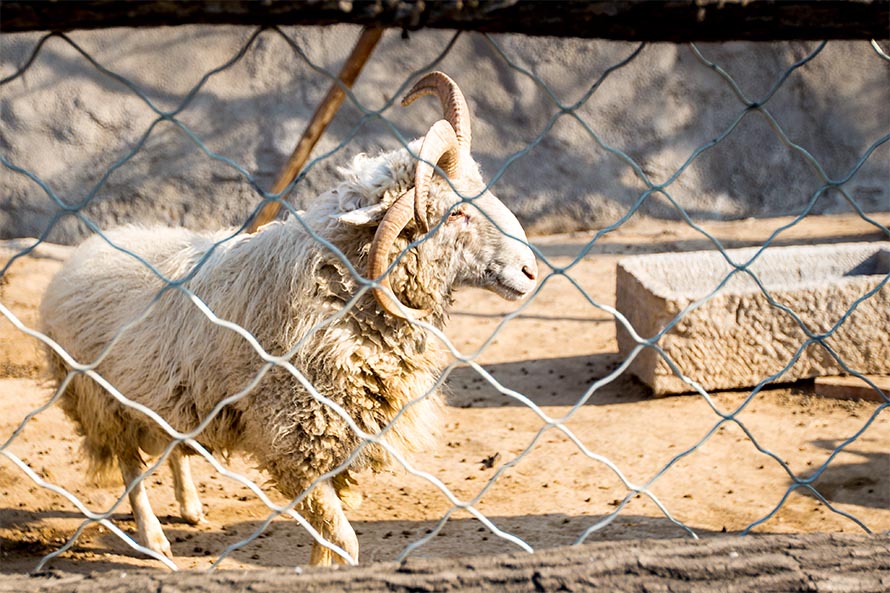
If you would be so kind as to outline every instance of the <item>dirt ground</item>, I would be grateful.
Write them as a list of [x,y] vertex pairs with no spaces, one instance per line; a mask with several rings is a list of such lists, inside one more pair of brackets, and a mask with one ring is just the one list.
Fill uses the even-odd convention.
[[886,593],[890,584],[890,534],[800,533],[721,537],[620,540],[591,542],[575,546],[551,548],[532,554],[521,552],[453,558],[409,558],[401,562],[383,562],[330,568],[272,568],[261,570],[165,571],[149,568],[129,568],[82,574],[49,570],[36,575],[6,575],[0,582],[0,593],[128,593],[135,591],[190,593],[242,593],[246,591],[269,593],[469,593],[538,593],[549,591],[588,593],[647,593],[656,592],[709,593]]
[[[583,532],[616,510],[628,491],[614,471],[599,459],[606,458],[632,483],[644,484],[669,466],[650,489],[675,520],[701,536],[742,530],[782,505],[773,517],[753,529],[760,533],[862,532],[861,526],[799,490],[785,497],[792,480],[780,464],[760,450],[737,424],[727,423],[712,431],[721,419],[699,395],[653,398],[645,386],[625,374],[603,387],[563,421],[594,458],[522,403],[502,395],[471,368],[457,367],[446,381],[450,404],[440,446],[414,459],[414,466],[435,476],[461,500],[482,496],[475,507],[500,528],[539,550],[576,542]],[[522,314],[502,325],[503,315],[516,307],[484,292],[462,293],[446,332],[463,353],[474,352],[489,341],[476,359],[504,386],[528,395],[550,419],[564,418],[587,388],[619,365],[612,317],[592,306],[583,293],[563,276],[553,275]],[[817,399],[810,382],[765,389],[737,417],[759,446],[783,459],[797,476],[806,476],[828,459],[836,446],[859,431],[874,415],[877,403]],[[148,478],[151,500],[171,542],[179,568],[207,568],[225,548],[251,535],[271,512],[244,486],[216,473],[206,461],[194,457],[193,466],[209,522],[190,527],[179,519],[166,466]],[[453,506],[431,482],[399,470],[389,474],[361,476],[365,502],[348,514],[359,535],[363,563],[395,559],[408,545],[427,535]],[[34,569],[41,557],[63,546],[85,519],[70,501],[36,483],[6,456],[0,454],[0,573],[22,573]],[[874,532],[890,530],[890,414],[883,412],[830,465],[814,485],[837,510],[850,514]],[[57,407],[51,407],[31,418],[7,448],[44,480],[69,490],[94,512],[109,510],[124,489],[118,484],[89,483],[72,428]],[[615,262],[627,254],[711,248],[709,241],[684,224],[638,221],[605,236],[569,271],[572,278],[595,302],[614,305]],[[28,415],[49,399],[53,387],[42,380],[39,344],[0,315],[0,448]],[[44,249],[14,262],[0,280],[0,302],[28,327],[36,327],[36,308],[44,288],[65,257],[66,249]],[[291,567],[308,561],[310,538],[293,520],[276,518],[256,539],[231,553],[220,565],[224,568]],[[162,565],[139,555],[103,526],[88,524],[70,549],[50,563],[56,569],[79,573]],[[462,510],[411,556],[446,557],[500,553],[520,550]],[[633,497],[613,521],[586,540],[689,537],[645,495]],[[880,239],[874,228],[853,215],[810,218],[778,237],[777,244]],[[762,219],[704,225],[728,247],[756,245],[789,219]],[[593,236],[587,233],[532,238],[553,267],[568,266]],[[741,391],[712,394],[722,412],[734,410],[749,394]],[[135,532],[127,501],[112,513],[112,522],[131,535]],[[245,459],[234,458],[230,466],[263,486],[265,480]],[[519,455],[521,459],[491,482],[490,478]],[[6,247],[0,250],[0,266],[15,252]],[[672,463],[677,455],[703,441],[699,448]],[[890,213],[873,215],[884,225],[890,224]],[[272,500],[283,502],[273,489],[265,487]]]

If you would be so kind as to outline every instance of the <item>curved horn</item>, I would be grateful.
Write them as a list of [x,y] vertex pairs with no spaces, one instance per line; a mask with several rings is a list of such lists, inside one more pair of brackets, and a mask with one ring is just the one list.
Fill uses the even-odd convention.
[[390,297],[391,289],[388,277],[381,277],[390,265],[389,252],[401,232],[414,217],[425,232],[428,228],[426,206],[430,185],[435,169],[430,163],[437,165],[450,177],[454,177],[457,171],[460,146],[454,130],[448,121],[439,120],[429,130],[423,140],[415,173],[415,187],[401,195],[390,207],[377,229],[369,251],[368,277],[373,279],[380,278],[378,287],[374,287],[374,295],[384,310],[394,316],[404,319],[419,319],[430,312],[424,309],[416,309],[396,302]]
[[412,308],[397,302],[391,297],[391,289],[388,276],[380,278],[386,271],[390,264],[389,253],[398,236],[414,216],[415,190],[411,189],[404,193],[392,204],[378,227],[370,247],[369,256],[368,277],[372,279],[379,278],[379,286],[373,289],[374,295],[378,302],[385,311],[396,317],[404,319],[418,319],[428,314],[428,310]]
[[429,227],[427,219],[427,203],[432,177],[435,171],[433,165],[439,165],[449,178],[454,179],[457,173],[460,150],[459,142],[455,131],[449,122],[440,119],[429,130],[424,138],[415,171],[415,197],[414,202],[415,218],[424,232],[428,231]]
[[402,106],[408,106],[418,98],[427,95],[436,95],[440,100],[444,116],[454,129],[462,149],[469,150],[471,145],[471,129],[469,108],[463,94],[457,84],[449,77],[441,72],[435,71],[428,74],[419,80],[402,100]]

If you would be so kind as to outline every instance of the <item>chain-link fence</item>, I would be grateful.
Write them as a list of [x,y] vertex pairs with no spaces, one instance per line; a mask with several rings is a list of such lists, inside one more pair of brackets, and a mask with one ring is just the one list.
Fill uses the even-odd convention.
[[[804,221],[828,192],[836,192],[865,223],[884,238],[890,238],[888,228],[863,208],[848,185],[890,138],[888,133],[873,139],[842,174],[831,176],[809,148],[795,142],[771,110],[771,99],[806,65],[819,58],[827,43],[815,43],[802,58],[784,68],[766,91],[753,95],[693,43],[687,51],[698,67],[720,78],[734,97],[733,116],[715,136],[692,147],[680,165],[657,179],[635,157],[605,140],[583,108],[614,75],[652,49],[641,43],[591,79],[578,101],[564,102],[541,76],[516,63],[495,36],[479,36],[500,57],[505,70],[545,92],[550,116],[532,140],[500,162],[485,181],[493,190],[512,167],[521,166],[559,123],[569,120],[641,187],[632,202],[614,221],[592,235],[568,261],[560,261],[530,241],[539,266],[536,290],[517,308],[497,321],[491,334],[476,349],[463,349],[435,323],[423,319],[413,322],[444,348],[451,362],[436,372],[433,388],[413,399],[385,426],[371,432],[347,412],[329,387],[313,385],[311,370],[293,365],[291,358],[312,337],[335,325],[355,307],[369,306],[373,290],[381,285],[365,278],[353,254],[345,253],[313,227],[311,199],[302,196],[308,212],[297,210],[286,198],[305,181],[303,174],[280,194],[266,192],[267,183],[237,159],[212,150],[183,117],[210,79],[231,68],[267,36],[284,41],[304,66],[335,82],[337,74],[313,61],[291,35],[275,27],[254,30],[227,62],[207,72],[172,109],[163,109],[140,85],[106,67],[68,35],[59,33],[42,36],[20,68],[0,81],[0,89],[22,83],[49,43],[65,43],[79,54],[82,62],[136,96],[152,114],[152,120],[129,150],[117,155],[96,183],[78,200],[65,199],[48,181],[1,152],[0,159],[8,175],[23,176],[55,204],[55,212],[36,240],[21,248],[3,265],[1,280],[16,262],[37,252],[61,221],[73,217],[113,249],[108,252],[143,265],[148,281],[162,284],[148,303],[111,336],[93,359],[79,360],[37,326],[23,323],[9,303],[0,302],[0,312],[18,331],[45,344],[69,370],[47,403],[27,412],[11,433],[3,436],[0,453],[25,477],[65,498],[84,519],[59,547],[43,555],[36,568],[71,549],[85,530],[99,524],[129,545],[175,569],[171,559],[122,530],[113,519],[132,490],[140,490],[181,445],[190,447],[222,476],[240,484],[267,507],[267,514],[247,535],[235,537],[214,559],[212,567],[264,535],[276,518],[286,514],[302,526],[315,540],[350,561],[350,553],[325,539],[298,511],[313,488],[339,475],[371,448],[383,448],[407,473],[428,483],[445,502],[445,509],[426,533],[405,543],[397,558],[422,552],[457,513],[469,513],[486,532],[522,550],[533,551],[532,545],[481,510],[480,501],[516,467],[539,449],[543,440],[556,433],[567,440],[584,459],[606,469],[621,485],[622,492],[605,511],[578,530],[578,544],[612,524],[635,498],[644,497],[662,513],[664,521],[695,538],[698,530],[677,517],[657,493],[659,484],[677,477],[669,472],[728,427],[739,429],[745,440],[786,474],[788,485],[781,497],[740,531],[746,534],[774,518],[793,493],[804,491],[851,524],[868,532],[878,528],[835,504],[815,485],[834,460],[880,421],[890,401],[873,381],[845,363],[843,353],[832,350],[830,339],[862,303],[888,290],[886,272],[874,288],[860,295],[826,332],[810,328],[798,312],[776,300],[751,267],[785,232]],[[199,292],[192,283],[217,255],[242,241],[247,224],[217,234],[192,266],[175,275],[134,248],[120,244],[119,237],[86,213],[111,176],[131,164],[161,124],[172,124],[202,158],[214,161],[252,187],[258,199],[250,205],[254,216],[268,202],[280,202],[290,216],[347,269],[357,289],[344,303],[308,328],[290,351],[274,354],[275,347],[221,312],[216,295]],[[665,202],[694,233],[723,254],[731,269],[709,292],[673,315],[654,336],[639,335],[622,311],[595,295],[573,276],[589,254],[655,199]],[[739,125],[750,118],[760,118],[787,149],[810,166],[817,186],[793,218],[775,229],[747,261],[734,261],[723,242],[692,215],[677,196],[678,179],[709,151],[731,139]],[[183,295],[193,321],[197,312],[215,329],[205,335],[248,345],[258,362],[243,390],[221,394],[209,413],[194,426],[177,428],[163,413],[135,400],[96,370],[130,343],[126,335],[171,302],[172,295]],[[116,500],[96,511],[72,486],[58,483],[12,451],[25,428],[61,399],[66,388],[88,376],[107,396],[157,424],[169,437],[158,460],[130,481]],[[564,413],[554,414],[536,397],[503,383],[478,360],[509,324],[525,315],[546,286],[566,281],[590,309],[618,322],[637,345],[608,372],[593,378]],[[229,467],[201,443],[203,433],[226,421],[227,411],[257,395],[256,387],[278,372],[322,404],[332,419],[349,427],[359,443],[346,460],[312,478],[311,484],[292,499],[278,504],[256,480]],[[662,338],[691,312],[713,298],[737,275],[749,275],[772,305],[791,317],[806,335],[779,372],[763,378],[728,410],[702,387],[703,377],[685,376],[662,346]],[[532,412],[541,427],[506,460],[482,460],[492,471],[472,496],[462,496],[440,478],[436,468],[417,465],[385,438],[402,416],[409,415],[458,372],[493,389],[501,397]],[[647,349],[656,351],[712,412],[712,423],[691,446],[684,446],[644,479],[630,479],[608,450],[590,448],[586,435],[571,423],[581,409],[627,373],[632,361]],[[764,445],[742,416],[813,344],[825,349],[844,371],[870,385],[881,400],[865,414],[855,431],[830,446],[831,454],[804,474],[791,468],[787,458]],[[345,163],[353,136],[372,121],[407,150],[410,140],[389,120],[398,118],[395,103],[423,73],[437,68],[454,45],[455,36],[429,64],[407,74],[394,74],[388,101],[376,109],[363,104],[346,87],[347,103],[361,114],[339,143],[308,163],[305,172],[328,160]],[[869,68],[886,69],[889,58],[879,43],[871,42]],[[400,259],[430,239],[422,238],[405,246]],[[443,222],[435,223],[432,234],[445,232]],[[471,204],[482,193],[460,197]],[[144,352],[135,357],[155,358],[157,352]],[[183,361],[162,361],[174,367]]]

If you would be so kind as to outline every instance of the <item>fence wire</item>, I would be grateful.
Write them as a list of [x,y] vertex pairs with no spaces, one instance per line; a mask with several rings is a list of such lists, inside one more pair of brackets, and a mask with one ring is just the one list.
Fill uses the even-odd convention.
[[[156,115],[131,149],[114,161],[80,202],[69,204],[40,176],[0,153],[0,161],[7,170],[28,178],[57,205],[57,212],[35,242],[17,252],[0,270],[1,281],[15,261],[28,255],[45,242],[60,219],[72,215],[116,249],[138,261],[165,283],[163,288],[137,318],[124,325],[94,361],[77,361],[50,337],[22,322],[6,305],[0,302],[0,313],[21,332],[42,342],[62,358],[72,369],[47,403],[29,412],[0,447],[0,452],[37,485],[65,497],[85,518],[62,546],[40,559],[37,569],[71,548],[86,528],[98,522],[132,548],[176,569],[172,560],[138,543],[111,520],[131,490],[154,473],[180,443],[191,447],[223,476],[246,486],[269,510],[250,535],[226,547],[214,562],[213,567],[260,536],[276,518],[285,514],[298,522],[316,540],[351,562],[348,552],[325,540],[295,509],[314,485],[345,470],[369,443],[382,447],[408,472],[434,486],[452,505],[426,535],[408,544],[397,558],[408,557],[438,535],[455,512],[466,511],[499,538],[531,553],[534,548],[520,537],[503,529],[477,508],[479,503],[501,476],[525,458],[551,430],[563,434],[587,459],[605,466],[621,482],[626,493],[613,510],[585,528],[575,543],[580,543],[615,520],[636,495],[646,496],[663,514],[666,519],[694,538],[697,531],[676,518],[652,489],[674,465],[701,448],[725,425],[736,425],[759,452],[771,458],[792,481],[774,507],[743,529],[745,534],[775,516],[795,490],[806,490],[832,511],[870,533],[869,525],[854,515],[833,505],[814,484],[837,456],[864,433],[890,405],[890,399],[870,379],[848,365],[827,341],[862,302],[886,287],[890,274],[885,275],[874,289],[860,296],[833,326],[823,333],[810,328],[796,312],[776,300],[751,267],[778,236],[808,217],[822,194],[835,189],[861,218],[890,239],[890,230],[867,214],[845,188],[876,150],[890,139],[889,133],[873,141],[847,172],[833,179],[810,151],[791,140],[770,110],[770,101],[796,70],[819,56],[827,43],[818,44],[808,55],[786,68],[762,97],[751,99],[722,67],[708,59],[694,43],[688,47],[699,64],[721,78],[739,103],[733,120],[712,139],[696,147],[679,167],[661,183],[655,182],[632,156],[605,141],[579,111],[611,76],[638,58],[647,46],[643,42],[593,80],[582,97],[570,105],[562,101],[541,77],[518,65],[492,36],[483,38],[511,70],[535,83],[552,102],[553,113],[539,134],[518,151],[506,158],[489,180],[486,189],[496,184],[509,168],[535,148],[563,117],[577,123],[597,146],[629,168],[645,187],[620,219],[598,231],[567,265],[558,265],[533,245],[529,245],[546,271],[532,294],[518,309],[504,316],[490,336],[473,352],[463,353],[442,331],[424,321],[417,322],[446,347],[453,359],[427,394],[407,406],[415,405],[441,387],[456,368],[469,367],[502,395],[528,407],[543,425],[517,456],[500,465],[474,497],[462,499],[435,475],[415,466],[383,439],[405,409],[378,434],[364,432],[342,407],[323,394],[289,360],[308,336],[345,315],[364,293],[379,285],[366,279],[337,248],[307,225],[285,198],[316,164],[342,153],[361,128],[376,119],[407,149],[408,141],[386,117],[395,100],[402,96],[419,74],[435,68],[451,50],[460,34],[455,34],[434,60],[398,81],[398,88],[379,110],[362,105],[350,89],[340,86],[361,117],[339,144],[311,160],[297,179],[280,193],[268,193],[243,164],[211,150],[194,131],[179,118],[212,77],[236,65],[263,35],[275,35],[284,40],[307,67],[337,83],[336,74],[312,61],[294,39],[275,27],[255,29],[226,63],[207,72],[172,110],[163,110],[134,82],[102,65],[65,33],[51,33],[40,38],[19,70],[0,81],[2,87],[24,75],[38,59],[47,42],[55,39],[70,46],[97,72],[122,84]],[[252,217],[267,203],[278,202],[324,247],[337,255],[361,288],[343,308],[314,327],[290,352],[277,356],[270,354],[249,331],[232,321],[220,318],[187,284],[218,247],[239,237],[249,221],[212,246],[187,276],[171,279],[139,254],[114,243],[84,211],[115,171],[127,165],[144,147],[158,124],[171,122],[207,158],[223,164],[250,184],[260,198]],[[95,370],[126,331],[150,315],[162,296],[169,291],[180,291],[212,323],[242,336],[264,363],[245,389],[221,400],[204,420],[190,432],[177,431],[159,413],[127,397]],[[275,366],[284,369],[318,401],[332,409],[363,441],[344,463],[314,480],[307,490],[284,505],[275,504],[255,481],[230,469],[199,443],[200,434],[224,408],[247,396]],[[686,224],[707,239],[733,269],[705,296],[689,304],[652,337],[643,338],[618,309],[598,301],[571,274],[604,236],[622,226],[657,194],[668,201]],[[776,229],[748,261],[733,261],[722,242],[695,221],[672,194],[672,185],[699,157],[728,138],[746,118],[762,117],[783,145],[806,160],[820,184],[794,220]],[[104,512],[94,512],[74,493],[37,472],[9,449],[29,423],[57,402],[76,375],[85,374],[104,388],[112,398],[155,421],[172,439],[159,459],[131,483]],[[618,320],[637,344],[613,371],[591,383],[580,398],[560,417],[551,416],[530,397],[503,384],[477,361],[507,323],[521,315],[551,281],[566,279],[590,306]],[[658,342],[688,314],[710,300],[736,275],[750,276],[769,303],[791,317],[807,337],[779,372],[763,378],[734,410],[724,413],[695,377],[687,377]],[[593,451],[566,423],[605,386],[620,377],[644,349],[654,349],[673,371],[708,405],[715,417],[713,426],[694,444],[674,456],[645,482],[631,481],[609,457]],[[794,472],[782,457],[760,443],[739,416],[761,391],[792,367],[809,345],[818,344],[849,374],[869,384],[882,399],[854,434],[840,443],[820,466],[803,477]],[[890,61],[878,43],[872,42],[876,60]],[[479,196],[462,196],[468,202]]]

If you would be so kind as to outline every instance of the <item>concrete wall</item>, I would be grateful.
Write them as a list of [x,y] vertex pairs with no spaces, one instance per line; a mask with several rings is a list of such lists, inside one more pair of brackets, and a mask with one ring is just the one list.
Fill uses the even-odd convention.
[[[66,202],[77,203],[89,195],[113,164],[131,151],[157,116],[123,84],[100,73],[60,38],[49,39],[26,74],[0,87],[0,156],[38,176]],[[650,44],[630,65],[613,73],[577,113],[606,143],[629,154],[655,182],[664,182],[695,150],[727,129],[744,109],[724,80],[697,60],[686,45]],[[234,67],[210,79],[179,117],[214,151],[234,160],[268,189],[330,81],[312,69],[274,32],[265,32]],[[261,196],[235,171],[206,157],[172,122],[160,122],[135,157],[102,183],[85,213],[102,227],[137,221],[210,228],[241,223],[258,204]],[[889,67],[866,42],[832,42],[816,59],[792,74],[767,105],[791,139],[811,152],[832,176],[844,176],[870,146],[890,129],[890,110],[886,109]],[[582,125],[563,116],[533,149],[505,169],[493,187],[533,234],[603,227],[622,215],[645,188],[627,164],[596,145]],[[696,218],[730,218],[797,213],[821,185],[807,162],[781,144],[762,116],[750,112],[724,142],[702,154],[670,187],[671,194]],[[173,109],[206,72],[230,59],[253,31],[249,27],[191,27],[75,32],[70,36],[101,64],[136,83],[160,109]],[[510,67],[484,37],[465,33],[438,66],[461,83],[474,113],[474,152],[491,178],[508,158],[533,142],[557,110],[544,89]],[[577,101],[606,68],[633,52],[635,44],[499,35],[495,40],[515,63],[539,75],[565,104]],[[446,31],[421,31],[404,40],[396,31],[388,31],[354,90],[359,99],[375,109],[391,97],[410,72],[432,61],[452,36]],[[748,97],[760,98],[790,65],[816,47],[813,42],[701,44],[702,52],[732,74]],[[0,238],[40,235],[59,210],[34,181],[0,166]],[[368,122],[340,152],[315,166],[291,198],[300,207],[331,184],[337,164],[354,153],[398,146],[392,132],[380,122]],[[285,29],[317,65],[337,71],[358,33],[357,27]],[[880,146],[846,188],[866,211],[890,209],[887,177],[890,143]],[[406,109],[396,106],[385,113],[405,137],[418,136],[438,115],[434,100]],[[8,34],[0,37],[0,78],[10,75],[27,60],[40,35]],[[346,104],[315,153],[331,150],[352,133],[361,112]],[[89,234],[83,223],[63,215],[48,237],[69,244]],[[663,198],[653,195],[642,211],[649,217],[676,217],[675,211]],[[833,190],[820,198],[814,212],[849,211],[849,205]]]

